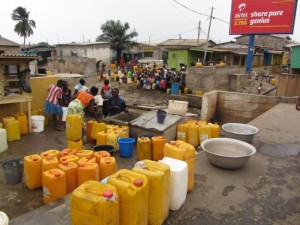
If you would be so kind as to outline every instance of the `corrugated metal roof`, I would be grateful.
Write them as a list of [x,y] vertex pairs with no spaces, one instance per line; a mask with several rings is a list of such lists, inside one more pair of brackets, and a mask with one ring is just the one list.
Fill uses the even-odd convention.
[[16,47],[20,47],[20,44],[14,42],[0,36],[0,46],[9,46],[7,47],[11,46]]
[[0,58],[7,58],[5,59],[10,58],[8,59],[21,58],[34,59],[38,59],[38,56],[27,55],[17,54],[0,54]]
[[[169,39],[165,41],[158,44],[160,46],[183,46],[196,47],[198,43],[198,39]],[[206,43],[206,39],[199,39],[199,45],[205,44]],[[211,39],[210,42],[212,42]]]
[[55,45],[58,46],[86,46],[93,45],[106,44],[110,44],[110,42],[76,42],[76,43],[60,44]]

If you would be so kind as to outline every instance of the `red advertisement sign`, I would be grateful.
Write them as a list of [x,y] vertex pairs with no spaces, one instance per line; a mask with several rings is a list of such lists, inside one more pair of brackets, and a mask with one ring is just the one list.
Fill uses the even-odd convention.
[[232,0],[232,4],[230,26],[230,35],[251,34],[277,34],[281,33],[288,34],[292,34],[294,27],[294,22],[296,11],[297,4],[297,0]]

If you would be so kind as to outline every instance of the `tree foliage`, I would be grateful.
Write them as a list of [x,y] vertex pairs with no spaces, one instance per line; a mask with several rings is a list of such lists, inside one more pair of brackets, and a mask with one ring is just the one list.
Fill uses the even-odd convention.
[[137,44],[133,39],[133,38],[138,36],[138,34],[135,30],[130,32],[129,30],[130,28],[129,24],[126,21],[123,25],[118,19],[117,21],[109,20],[101,26],[102,34],[97,37],[95,41],[111,42],[111,48],[117,51],[117,59],[118,63],[121,58],[121,54],[124,49],[128,49],[133,46]]
[[29,17],[30,12],[27,12],[26,8],[25,8],[18,6],[13,12],[13,14],[11,14],[12,18],[13,21],[17,21],[17,23],[14,30],[18,35],[24,38],[24,48],[25,46],[25,39],[33,34],[33,28],[37,27],[36,26],[36,24],[34,20],[30,20]]

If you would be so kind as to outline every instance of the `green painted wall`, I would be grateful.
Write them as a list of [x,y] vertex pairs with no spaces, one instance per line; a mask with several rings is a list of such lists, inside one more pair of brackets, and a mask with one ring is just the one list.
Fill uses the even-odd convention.
[[188,59],[189,61],[188,54],[188,50],[169,50],[168,57],[168,67],[171,68],[176,68],[177,71],[181,70],[180,69],[180,63],[182,63],[188,65]]
[[290,68],[295,69],[300,69],[300,45],[298,46],[296,46],[292,47],[291,62]]

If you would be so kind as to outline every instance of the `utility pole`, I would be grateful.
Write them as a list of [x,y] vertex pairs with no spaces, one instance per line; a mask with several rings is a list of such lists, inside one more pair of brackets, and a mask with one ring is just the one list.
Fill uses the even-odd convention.
[[201,28],[201,21],[199,21],[198,30],[198,35],[197,44],[197,48],[199,48],[199,43]]
[[209,37],[210,33],[211,23],[213,11],[214,8],[212,6],[211,11],[210,20],[209,25],[207,37],[205,49],[204,57],[203,61],[203,65],[205,65],[206,58],[208,45]]
[[150,35],[149,37],[149,52],[150,50]]

